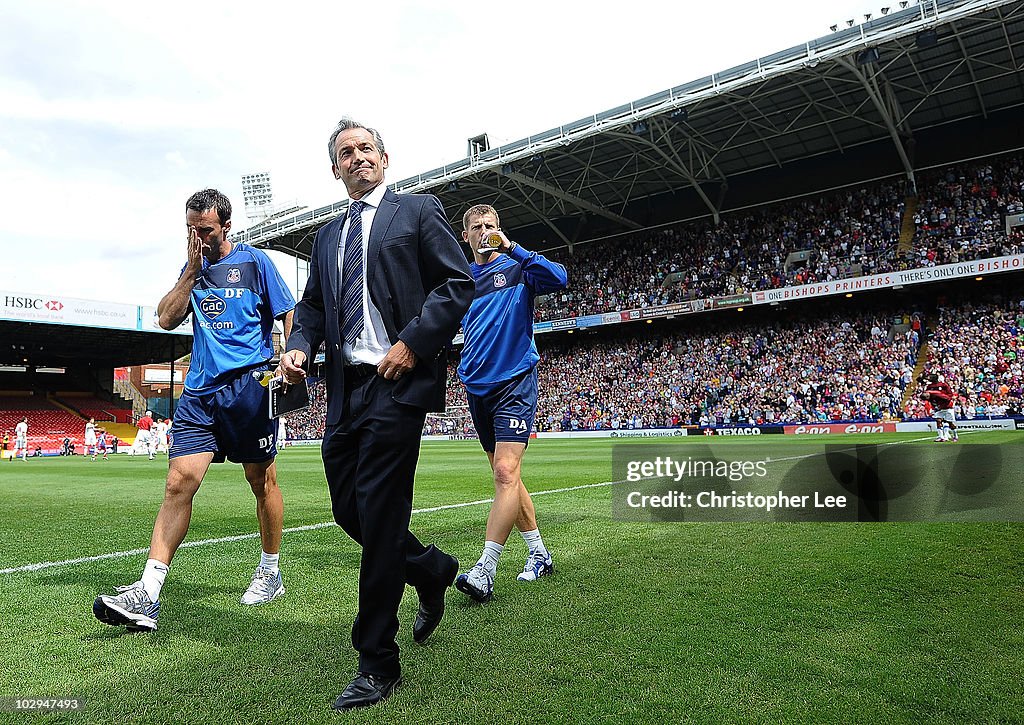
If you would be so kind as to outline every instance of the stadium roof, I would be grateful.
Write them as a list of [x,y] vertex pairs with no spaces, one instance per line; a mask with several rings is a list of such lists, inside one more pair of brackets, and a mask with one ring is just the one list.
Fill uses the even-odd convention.
[[4,320],[0,321],[0,365],[15,365],[67,367],[89,364],[101,366],[126,366],[175,360],[191,351],[192,335],[163,334],[144,331]]
[[[816,156],[844,152],[864,144],[887,140],[909,179],[914,175],[908,143],[917,131],[1024,105],[1024,0],[931,0],[900,9],[807,43],[499,147],[394,184],[396,191],[433,193],[440,197],[454,222],[466,206],[488,200],[500,208],[504,227],[512,229],[545,225],[550,246],[575,243],[572,220],[584,217],[600,222],[587,228],[609,234],[642,228],[646,221],[633,212],[637,201],[689,187],[699,196],[709,214],[717,219],[730,178]],[[316,229],[347,208],[347,200],[244,231],[233,239],[309,258]]]

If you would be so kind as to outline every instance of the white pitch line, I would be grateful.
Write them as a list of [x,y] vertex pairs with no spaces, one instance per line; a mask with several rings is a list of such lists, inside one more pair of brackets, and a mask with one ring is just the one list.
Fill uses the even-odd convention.
[[[148,547],[53,562],[49,561],[8,568],[0,569],[0,575],[34,571],[64,566],[69,566],[110,559],[124,558],[148,553]],[[180,549],[220,544],[259,538],[259,532],[186,542],[181,543]],[[493,498],[479,500],[412,510],[412,514],[421,514],[493,503]],[[611,481],[535,492],[531,496],[559,493],[597,487],[608,486],[618,482]],[[328,528],[338,526],[334,521],[320,523],[284,529],[283,533],[294,533]]]
[[[37,571],[56,567],[69,566],[110,559],[124,558],[148,553],[148,547],[53,562],[49,561],[15,567],[0,569],[0,575]],[[188,548],[220,544],[259,538],[259,532],[193,541],[183,542],[179,548]],[[627,482],[623,480],[586,484],[577,486],[531,492],[531,497],[609,486]],[[493,503],[493,498],[418,509],[412,511],[413,515],[456,509]],[[316,524],[306,525],[284,529],[282,533],[294,533],[328,528],[336,526],[336,522],[330,521]],[[773,463],[804,459],[825,454],[823,452],[804,455],[774,459]],[[894,445],[933,440],[929,437],[879,444],[875,445]],[[963,431],[967,434],[973,431]]]

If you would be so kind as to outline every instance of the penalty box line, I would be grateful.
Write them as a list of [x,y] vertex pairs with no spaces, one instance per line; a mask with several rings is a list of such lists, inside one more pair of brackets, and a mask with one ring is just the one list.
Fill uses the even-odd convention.
[[[99,561],[131,557],[148,553],[149,547],[82,557],[68,560],[40,562],[16,567],[0,569],[0,575],[39,571],[52,568],[77,565]],[[183,542],[179,549],[216,545],[259,538],[258,531],[245,534]],[[625,480],[595,483],[531,492],[531,497],[570,492],[627,483]],[[493,503],[493,498],[417,509],[412,510],[413,515],[477,506]],[[287,534],[318,530],[338,525],[333,521],[287,528],[282,531]],[[825,454],[817,453],[773,459],[772,462],[782,462],[805,459]],[[933,440],[929,437],[879,444],[875,445],[891,446]],[[964,431],[965,435],[973,431]]]

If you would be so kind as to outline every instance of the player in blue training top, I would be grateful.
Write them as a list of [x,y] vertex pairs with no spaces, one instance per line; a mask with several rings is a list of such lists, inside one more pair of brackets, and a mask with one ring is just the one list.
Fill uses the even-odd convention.
[[283,502],[276,475],[276,424],[269,416],[268,392],[259,379],[273,355],[272,334],[274,319],[283,319],[285,339],[290,332],[295,299],[272,262],[263,251],[229,241],[231,206],[229,200],[217,190],[209,189],[195,193],[186,204],[187,262],[175,286],[162,298],[157,309],[161,328],[174,330],[191,313],[194,335],[191,363],[173,422],[174,435],[164,498],[154,526],[148,558],[141,580],[118,589],[119,595],[99,595],[92,606],[96,617],[109,625],[126,625],[130,630],[156,630],[160,592],[172,558],[189,529],[193,500],[211,463],[227,459],[240,464],[255,496],[263,554],[241,603],[260,604],[268,602],[285,592],[278,564],[282,534]]
[[[521,465],[535,418],[538,389],[536,369],[540,357],[533,338],[534,296],[562,289],[568,284],[565,267],[509,241],[500,230],[497,211],[489,205],[474,205],[464,214],[462,236],[473,252],[471,271],[476,283],[475,298],[463,320],[464,344],[458,372],[467,392],[471,416],[493,471],[495,495],[487,522],[483,553],[476,565],[456,578],[455,587],[480,603],[491,599],[497,562],[514,524],[519,529],[530,551],[519,581],[530,582],[554,572],[552,558],[543,543],[536,520],[533,502],[521,479]],[[495,232],[502,241],[496,250],[479,251],[484,238]]]

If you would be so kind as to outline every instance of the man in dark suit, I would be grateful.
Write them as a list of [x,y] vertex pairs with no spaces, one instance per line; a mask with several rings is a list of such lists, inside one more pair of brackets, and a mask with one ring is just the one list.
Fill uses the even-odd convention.
[[352,201],[348,212],[320,228],[314,241],[307,284],[296,309],[293,330],[279,368],[288,383],[301,383],[309,361],[326,341],[327,418],[322,452],[335,521],[363,548],[359,578],[359,607],[351,638],[359,654],[359,673],[334,703],[336,710],[371,705],[389,696],[400,681],[397,612],[406,582],[417,589],[420,605],[413,630],[414,641],[423,642],[435,629],[443,616],[445,591],[457,575],[458,561],[432,545],[426,547],[408,530],[412,507],[413,482],[425,412],[444,409],[447,362],[445,352],[473,298],[475,290],[466,259],[436,197],[426,195],[395,195],[383,182],[388,156],[378,132],[350,119],[342,119],[330,137],[329,148],[335,178],[343,181]]

